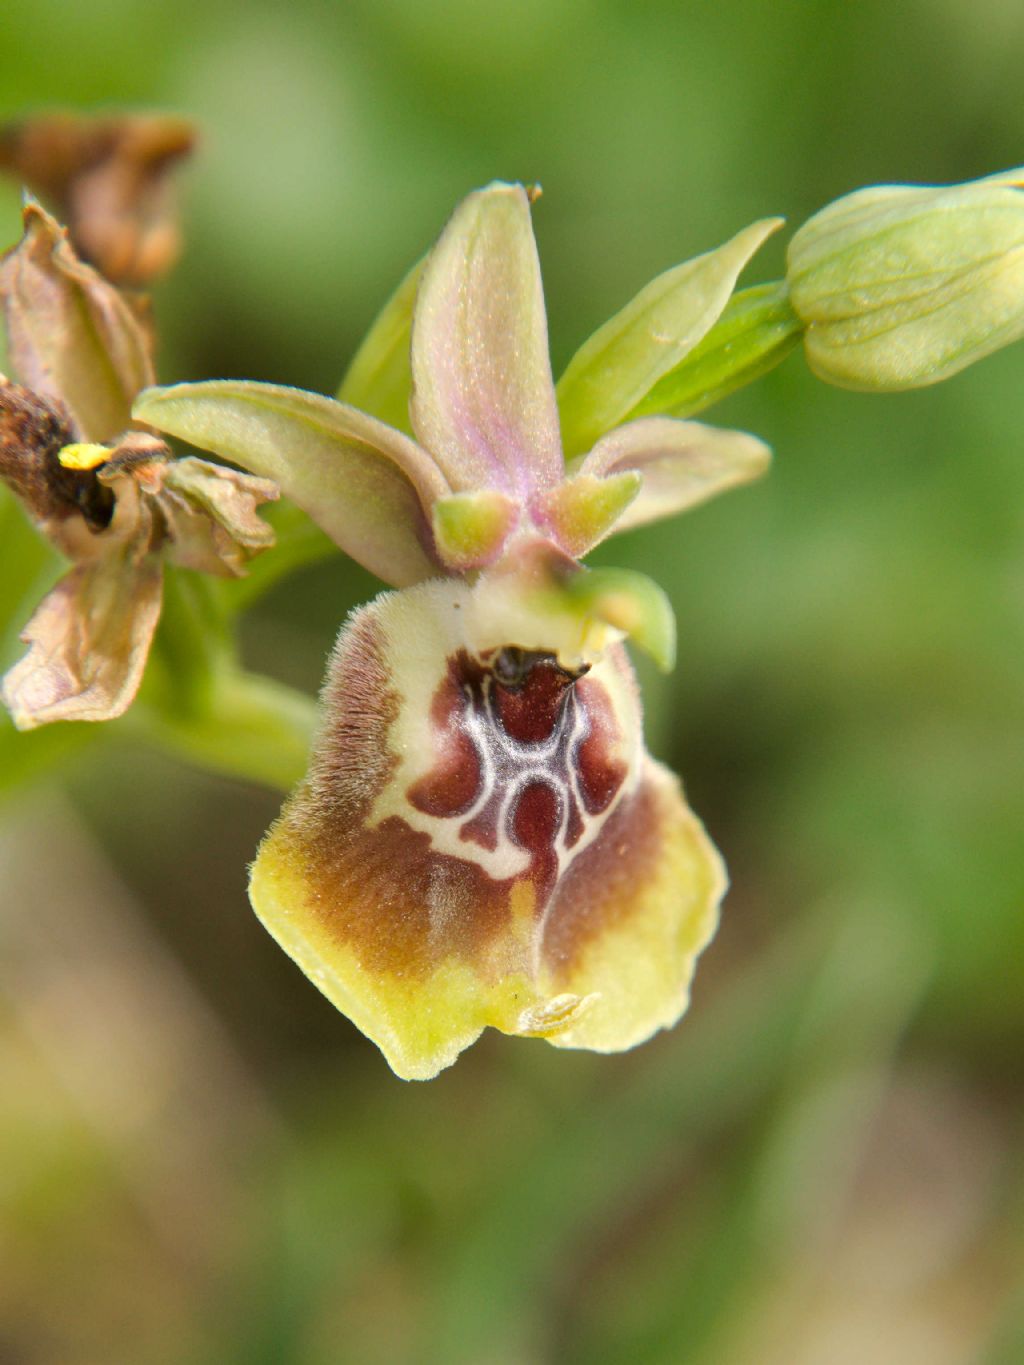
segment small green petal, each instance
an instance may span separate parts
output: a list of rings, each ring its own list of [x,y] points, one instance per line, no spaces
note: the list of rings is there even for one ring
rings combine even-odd
[[[439,499],[433,504],[432,515],[434,537],[438,554],[447,566],[460,572],[486,565],[498,555],[519,518],[520,510],[519,504],[502,494],[492,490],[482,490],[478,492],[453,494]]]
[[[773,218],[754,223],[719,248],[666,271],[641,290],[630,303],[595,332],[574,355],[557,386],[563,442],[567,458],[587,450],[599,437],[623,421],[646,397],[654,386],[679,364],[709,330],[724,309],[740,272],[767,237],[781,226],[783,219]]]
[[[577,559],[608,535],[640,491],[643,479],[638,472],[632,470],[601,477],[589,474],[582,474],[568,480],[535,502],[534,515],[542,524],[549,526],[561,548]]]
[[[422,260],[410,270],[375,320],[356,353],[336,394],[339,400],[364,411],[392,426],[411,435],[409,408],[412,386],[410,362],[410,347],[413,309],[424,264]]]

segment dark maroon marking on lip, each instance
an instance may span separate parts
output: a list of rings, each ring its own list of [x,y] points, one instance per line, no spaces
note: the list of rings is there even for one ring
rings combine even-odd
[[[522,682],[513,688],[496,683],[494,689],[498,718],[507,735],[523,744],[540,744],[551,737],[561,718],[570,689],[575,681],[572,675],[559,668],[553,661],[542,658],[530,666]]]
[[[510,648],[481,663],[462,650],[449,659],[447,672],[432,701],[430,716],[435,746],[435,764],[407,792],[413,807],[441,819],[464,816],[477,807],[459,828],[459,840],[494,852],[502,833],[529,855],[529,867],[520,875],[535,883],[537,912],[541,912],[557,883],[560,853],[573,849],[583,838],[589,817],[607,810],[625,780],[627,765],[614,754],[619,728],[609,699],[600,683],[560,668],[552,655]],[[485,800],[484,782],[492,786]]]
[[[578,747],[576,757],[580,788],[588,814],[598,814],[606,809],[625,780],[627,768],[623,761],[609,752],[618,728],[605,692],[593,683],[583,679],[577,686],[578,701],[585,709],[590,723],[587,736]]]
[[[464,720],[467,704],[458,666],[460,655],[449,663],[448,673],[435,695],[431,708],[431,722],[437,745],[437,756],[434,767],[408,790],[408,799],[415,808],[431,815],[444,818],[458,815],[468,810],[481,795],[483,777],[480,759],[473,741],[466,731]]]
[[[562,819],[561,801],[558,792],[546,781],[533,781],[519,795],[510,819],[510,834],[514,842],[531,854],[531,876],[537,886],[539,900],[543,903],[553,889],[558,874],[558,859],[555,846]]]
[[[495,795],[460,830],[460,838],[488,849],[496,849],[502,792],[540,761],[567,805],[564,841],[568,849],[581,838],[586,815],[596,815],[607,809],[626,778],[626,764],[611,752],[617,733],[616,721],[604,689],[594,681],[560,668],[551,655],[510,650],[497,652],[494,664],[482,665],[462,650],[449,660],[447,675],[435,694],[430,713],[438,751],[433,768],[408,790],[412,806],[439,818],[453,818],[467,812],[483,796],[484,773],[490,769],[496,781]],[[571,798],[573,771],[578,779],[583,810]],[[515,679],[514,686],[497,682],[496,673]],[[489,762],[478,748],[482,740],[490,751]],[[541,760],[541,750],[555,742]],[[482,736],[494,734],[493,745]],[[513,661],[520,671],[510,671]]]
[[[577,802],[571,794],[568,803],[568,813],[566,825],[565,842],[568,848],[573,848],[584,832],[585,824]]]
[[[547,745],[531,745],[508,736],[498,718],[489,671],[464,654],[454,659],[430,709],[440,737],[441,780],[421,790],[437,802],[465,802],[468,784],[461,786],[454,772],[460,752],[477,783],[482,780],[485,755],[494,772],[493,792],[462,828],[467,857],[437,851],[428,835],[394,814],[374,826],[367,822],[378,794],[393,777],[399,760],[390,746],[402,700],[392,691],[385,641],[370,609],[355,615],[335,649],[325,690],[326,723],[309,777],[286,808],[288,860],[306,885],[306,909],[334,939],[351,949],[365,968],[407,979],[426,976],[451,955],[480,965],[486,946],[508,931],[513,887],[522,880],[533,886],[532,914],[537,924],[551,910],[544,938],[544,957],[557,972],[567,971],[592,934],[630,910],[632,884],[646,874],[651,842],[660,838],[656,806],[630,795],[609,817],[600,838],[564,864],[558,854],[579,845],[587,828],[586,806],[574,799],[571,777],[587,788],[586,802],[607,797],[615,773],[611,757],[618,741],[617,722],[601,684],[591,679],[567,688],[555,731]],[[471,857],[471,843],[496,846],[502,820],[506,836],[530,858],[522,873],[494,878]]]
[[[487,802],[481,811],[461,826],[459,836],[461,840],[475,843],[492,852],[497,848],[498,838],[498,823],[500,815],[503,794],[499,789]]]

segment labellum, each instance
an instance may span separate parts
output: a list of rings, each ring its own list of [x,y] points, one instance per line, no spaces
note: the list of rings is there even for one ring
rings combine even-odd
[[[400,1076],[429,1076],[448,1063],[488,1025],[509,1033],[542,1036],[559,1045],[611,1050],[627,1047],[679,1017],[696,955],[712,933],[725,878],[717,854],[681,798],[676,780],[644,753],[636,682],[621,643],[590,652],[565,667],[554,649],[542,649],[543,618],[528,644],[499,647],[473,639],[473,618],[486,611],[488,582],[471,589],[461,582],[432,582],[380,598],[353,617],[334,650],[323,696],[324,720],[309,777],[289,803],[261,850],[250,889],[258,915],[328,996],[378,1043]]]

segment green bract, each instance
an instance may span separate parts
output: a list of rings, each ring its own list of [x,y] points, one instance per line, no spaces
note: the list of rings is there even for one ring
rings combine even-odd
[[[783,224],[780,218],[757,221],[717,249],[668,270],[644,287],[624,308],[588,338],[572,358],[557,386],[565,454],[572,456],[588,449],[598,438],[627,419],[661,380],[676,368],[709,331],[724,309],[741,271],[766,238]]]
[[[789,247],[787,277],[793,309],[806,326],[805,345],[809,365],[821,378],[845,387],[879,391],[908,389],[938,382],[1024,334],[1024,169],[965,184],[947,187],[882,186],[862,190],[840,199],[810,219],[795,235]]]

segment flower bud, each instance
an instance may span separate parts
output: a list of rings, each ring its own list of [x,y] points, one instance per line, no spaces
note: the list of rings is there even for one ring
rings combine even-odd
[[[1024,334],[1024,172],[1023,168],[955,187],[877,186],[845,196],[815,215],[795,234],[788,251],[787,281],[793,308],[807,328],[804,340],[809,365],[821,378],[844,387],[887,392],[924,386],[946,378]]]

